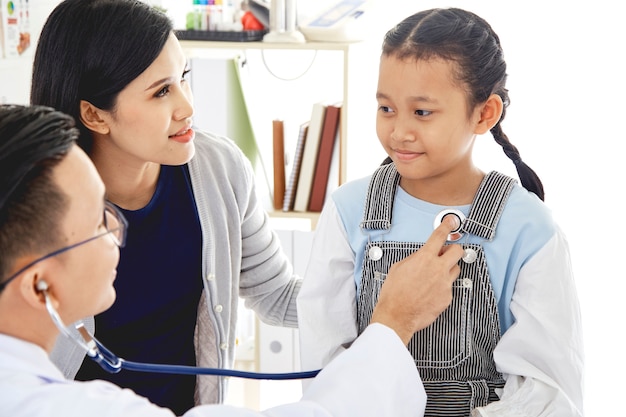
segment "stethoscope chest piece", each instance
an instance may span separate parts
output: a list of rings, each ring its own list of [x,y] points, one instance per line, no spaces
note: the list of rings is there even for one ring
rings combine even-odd
[[[433,226],[436,229],[441,223],[444,217],[450,215],[455,216],[458,220],[458,225],[455,229],[451,231],[446,240],[454,242],[457,241],[462,237],[461,228],[466,218],[466,217],[462,211],[455,209],[445,209],[440,212],[436,216],[434,221]]]

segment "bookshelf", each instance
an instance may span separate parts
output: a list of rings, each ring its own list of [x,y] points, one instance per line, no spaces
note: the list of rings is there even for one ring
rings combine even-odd
[[[350,79],[354,57],[357,52],[361,42],[309,42],[301,44],[295,43],[268,43],[260,41],[246,42],[233,42],[190,40],[181,40],[180,43],[187,57],[192,58],[207,56],[207,52],[214,52],[222,50],[239,51],[245,52],[249,50],[276,50],[285,51],[285,55],[292,51],[334,51],[341,55],[341,68],[331,68],[332,72],[341,78],[342,88],[341,94],[342,108],[340,115],[341,124],[339,150],[340,154],[339,173],[339,183],[344,183],[347,177],[346,171],[347,140],[349,136],[349,94],[351,86]],[[286,219],[304,219],[310,221],[311,229],[315,228],[320,213],[302,212],[285,212],[278,210],[269,210],[269,216]],[[312,104],[311,100],[304,98],[302,102],[298,104],[309,110]],[[271,140],[267,143],[259,143],[260,146],[271,146]],[[321,78],[319,82],[325,82]],[[288,95],[288,88],[286,93],[282,94]]]

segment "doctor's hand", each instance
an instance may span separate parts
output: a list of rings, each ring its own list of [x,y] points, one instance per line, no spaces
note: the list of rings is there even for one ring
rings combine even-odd
[[[430,325],[448,306],[452,299],[452,285],[460,273],[460,267],[458,262],[465,253],[459,244],[445,245],[448,234],[458,227],[458,220],[451,216],[446,216],[435,230],[422,248],[404,259],[391,266],[379,295],[379,299],[372,316],[371,323],[380,323],[393,328],[407,346],[414,333]]]

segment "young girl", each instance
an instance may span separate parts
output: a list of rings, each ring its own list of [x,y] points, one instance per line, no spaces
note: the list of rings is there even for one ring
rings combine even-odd
[[[121,209],[129,222],[127,246],[123,249],[115,283],[118,296],[113,308],[95,318],[96,336],[122,358],[146,362],[224,367],[233,367],[238,302],[240,295],[266,323],[294,327],[297,323],[295,299],[302,281],[294,277],[276,236],[268,226],[268,218],[257,199],[251,165],[232,140],[202,132],[194,132],[192,125],[193,107],[186,60],[167,16],[139,0],[69,0],[61,2],[50,15],[41,33],[34,62],[31,103],[50,106],[73,116],[79,122],[81,147],[87,151],[105,183],[109,200]],[[180,414],[194,405],[194,394],[199,403],[217,403],[224,398],[224,378],[205,376],[188,376],[124,372],[109,374],[87,359],[78,372],[78,380],[108,379]],[[83,362],[84,353],[70,350],[75,346],[61,338],[52,358],[71,379]]]
[[[448,236],[448,241],[462,245],[466,254],[460,262],[461,272],[454,286],[452,303],[431,326],[415,334],[409,346],[428,395],[426,416],[496,416],[582,415],[583,356],[580,314],[566,240],[543,202],[544,192],[539,178],[522,160],[517,150],[508,140],[501,126],[509,100],[505,86],[506,66],[498,37],[487,22],[470,12],[457,9],[434,9],[412,15],[387,33],[383,45],[377,91],[377,136],[390,158],[369,177],[348,183],[337,190],[325,207],[317,227],[313,250],[298,302],[303,369],[319,368],[351,343],[367,325],[390,265],[419,249],[442,219],[450,214],[460,221],[460,229]],[[497,172],[484,173],[472,161],[472,149],[477,136],[490,132],[516,166],[522,184]]]

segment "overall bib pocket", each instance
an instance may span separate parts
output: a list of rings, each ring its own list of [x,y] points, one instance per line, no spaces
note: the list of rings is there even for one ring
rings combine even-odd
[[[471,352],[472,329],[471,316],[473,286],[471,279],[464,275],[462,270],[460,277],[454,282],[452,291],[453,299],[450,305],[433,324],[414,335],[409,345],[409,349],[416,361],[417,367],[434,368],[448,368],[456,366],[469,356]],[[361,283],[357,304],[357,313],[359,324],[359,332],[362,332],[369,323],[373,309],[377,302],[380,289],[392,264],[404,258],[419,249],[424,244],[420,243],[378,241],[369,243],[365,250],[366,255],[373,246],[382,249],[382,256],[378,259],[373,259],[368,256],[364,259]]]

